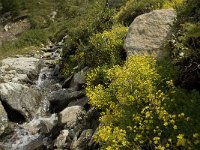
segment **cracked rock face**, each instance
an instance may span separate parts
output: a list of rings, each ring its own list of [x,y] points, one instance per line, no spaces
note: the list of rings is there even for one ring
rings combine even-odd
[[[56,148],[61,149],[63,149],[68,148],[68,150],[70,146],[72,141],[70,137],[70,134],[68,130],[62,130],[60,133],[60,134],[55,141],[55,144],[54,144]]]
[[[92,138],[93,134],[93,130],[92,129],[88,129],[83,131],[78,139],[72,143],[71,149],[74,150],[83,150],[87,149],[87,146],[89,146],[85,143],[89,143],[89,142]]]
[[[3,59],[1,63],[2,63],[2,66],[8,66],[7,70],[14,70],[18,73],[21,74],[25,74],[29,77],[33,77],[37,76],[40,70],[41,65],[41,61],[39,59],[32,57],[21,57],[17,58],[9,58]]]
[[[162,44],[164,44],[171,33],[171,27],[173,24],[177,16],[175,10],[171,9],[163,9],[159,10],[155,10],[149,13],[144,14],[137,17],[135,19],[130,26],[129,29],[126,39],[125,38],[124,48],[126,51],[128,56],[135,55],[145,55],[143,54],[151,55],[155,55],[159,57],[165,56],[167,52],[162,51],[160,50],[164,45]]]
[[[61,112],[60,111],[61,122],[62,124],[66,124],[66,127],[69,128],[75,128],[73,127],[77,126],[80,121],[82,122],[84,119],[84,115],[85,117],[86,113],[83,107],[79,106],[70,106],[72,107],[68,107]]]
[[[24,85],[17,83],[7,82],[9,83],[1,83],[0,86],[0,98],[4,105],[7,109],[8,114],[12,112],[13,111],[19,112],[24,118],[24,120],[30,120],[35,114],[39,107],[40,102],[41,98],[41,95],[39,91],[35,89],[28,87],[25,85]],[[11,118],[12,116],[13,115],[9,116],[12,121],[16,121],[12,119],[16,119],[15,117]]]

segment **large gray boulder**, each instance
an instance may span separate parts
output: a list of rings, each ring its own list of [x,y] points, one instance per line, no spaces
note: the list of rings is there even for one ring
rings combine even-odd
[[[3,59],[1,63],[2,63],[2,66],[8,66],[10,67],[8,69],[12,70],[16,70],[18,74],[19,73],[22,74],[26,74],[29,76],[27,77],[33,78],[33,77],[35,78],[38,74],[40,70],[41,66],[41,60],[33,57],[20,57],[18,58],[9,58]]]
[[[177,15],[175,10],[171,9],[162,9],[160,10],[155,10],[149,13],[144,14],[137,17],[135,19],[130,26],[129,29],[127,36],[125,40],[124,47],[127,53],[127,56],[134,55],[141,55],[145,54],[150,55],[154,54],[158,57],[162,57],[166,55],[166,52],[159,50],[162,49],[163,45],[171,33],[171,27],[173,24],[175,20]]]
[[[17,83],[7,82],[9,83],[1,83],[0,86],[0,98],[2,102],[6,107],[8,110],[9,116],[12,122],[13,121],[17,121],[14,119],[18,119],[17,117],[21,118],[22,120],[20,121],[30,120],[36,113],[40,105],[41,99],[42,99],[41,94],[38,90],[31,88],[21,84]],[[17,115],[18,113],[18,117]]]
[[[6,66],[4,66],[0,67],[0,83],[6,82],[10,82],[23,83],[31,83],[32,81],[28,78],[27,74],[16,73],[18,72],[15,70],[8,70],[11,69],[8,65]]]

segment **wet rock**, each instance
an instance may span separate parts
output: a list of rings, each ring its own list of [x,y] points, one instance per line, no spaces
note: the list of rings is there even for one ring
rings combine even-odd
[[[79,140],[74,141],[71,146],[71,150],[87,150],[88,148],[88,144],[90,141],[93,135],[93,131],[92,129],[88,129],[83,131],[78,139]]]
[[[68,104],[69,108],[71,106],[80,106],[85,107],[86,106],[88,102],[88,98],[86,97],[82,97],[84,98],[76,99],[72,101]]]
[[[52,54],[51,52],[47,52],[45,53],[44,53],[42,57],[45,58],[50,58]]]
[[[2,65],[5,66],[9,66],[10,70],[16,70],[17,72],[18,73],[23,74],[27,74],[28,77],[32,79],[36,77],[39,73],[41,67],[42,61],[39,61],[41,60],[33,57],[20,57],[18,58],[7,58],[2,60]]]
[[[60,72],[60,66],[57,64],[54,69],[52,73],[52,76],[58,76]]]
[[[54,146],[55,147],[58,149],[69,149],[72,141],[70,137],[70,135],[69,130],[62,130],[60,133],[60,134],[55,141]]]
[[[126,51],[128,56],[133,55],[142,55],[146,54],[151,55],[156,55],[159,57],[165,56],[167,52],[163,51],[159,50],[162,49],[164,45],[162,44],[164,44],[171,33],[171,26],[173,25],[174,21],[176,18],[176,14],[175,10],[171,9],[163,9],[161,10],[155,10],[149,13],[144,14],[137,17],[135,19],[130,26],[129,29],[124,45],[124,47]]]
[[[70,87],[70,83],[72,79],[73,76],[72,75],[70,76],[66,79],[65,80],[63,84],[62,83],[62,88],[69,88]]]
[[[61,48],[61,46],[59,45],[53,45],[45,48],[41,48],[42,51],[47,52],[52,52],[56,51],[56,50]]]
[[[51,90],[54,91],[61,90],[62,89],[62,85],[59,83],[55,83],[57,84],[53,84],[51,87]]]
[[[10,27],[7,23],[4,27],[4,30],[7,32],[11,27],[11,25]]]
[[[86,112],[83,108],[84,107],[78,106],[71,106],[73,107],[68,107],[61,112],[60,113],[60,119],[62,120],[60,120],[62,124],[65,124],[65,127],[71,129],[69,128],[74,128],[81,123],[84,124],[83,122],[85,122],[85,118]]]
[[[87,150],[99,150],[100,148],[100,147],[99,143],[95,142],[94,138],[93,137],[92,135],[92,137],[90,141],[89,141]],[[98,129],[94,130],[94,133],[92,134],[95,135],[97,133]]]
[[[43,140],[44,136],[39,134],[34,135],[28,134],[30,135],[26,135],[22,134],[20,137],[19,135],[19,132],[18,135],[19,137],[18,138],[17,136],[18,140],[16,140],[12,143],[12,147],[9,149],[18,150],[33,150],[38,148],[42,146],[43,144]],[[25,134],[27,134],[26,132]]]
[[[1,103],[0,101],[0,136],[4,131],[5,129],[8,125],[8,119],[7,114],[4,108]]]
[[[35,118],[28,123],[23,124],[23,128],[30,132],[32,133],[30,134],[38,134],[36,133],[45,134],[50,133],[50,132],[53,128],[53,127],[57,125],[58,121],[58,118],[56,114],[54,114],[49,117],[43,117]]]
[[[8,114],[8,118],[12,121],[18,121],[15,115],[15,113],[19,113],[19,117],[23,118],[24,117],[25,120],[29,120],[34,116],[36,112],[39,107],[39,104],[41,100],[41,94],[38,90],[31,88],[28,87],[24,85],[17,83],[7,82],[9,83],[1,83],[0,86],[0,98],[3,104],[6,108],[5,108]],[[21,120],[24,121],[23,119]]]
[[[51,92],[48,97],[48,99],[50,102],[51,108],[50,108],[52,112],[58,112],[64,109],[73,99],[80,98],[84,96],[85,96],[85,91],[75,91],[68,89],[59,89],[61,90]]]
[[[24,84],[28,83],[26,84],[32,84],[33,83],[28,77],[26,74],[16,74],[14,78],[12,78],[11,82],[20,83],[26,83]]]
[[[44,89],[49,88],[47,87],[51,86],[52,82],[51,81],[53,80],[50,80],[51,76],[52,68],[50,68],[46,66],[42,68],[38,77],[38,81],[37,79],[36,84],[40,87]]]
[[[74,75],[72,79],[70,84],[70,88],[75,89],[73,90],[78,90],[82,89],[84,84],[85,84],[85,73],[87,72],[88,68],[87,67],[85,68],[81,71],[75,74]]]
[[[14,125],[12,131],[5,133],[3,139],[1,139],[0,145],[0,149],[5,150],[33,150],[38,148],[42,146],[43,145],[42,140],[44,138],[43,135],[36,134],[32,134],[24,129],[16,125]]]

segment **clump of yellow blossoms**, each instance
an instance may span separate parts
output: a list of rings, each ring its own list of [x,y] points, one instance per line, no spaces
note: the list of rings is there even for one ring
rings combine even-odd
[[[116,66],[111,69],[104,70],[98,69],[92,71],[88,74],[86,91],[89,98],[90,104],[102,110],[101,119],[100,117],[101,124],[95,138],[102,146],[102,149],[110,150],[149,149],[163,150],[168,149],[172,150],[184,147],[191,148],[196,144],[198,144],[199,134],[195,133],[191,135],[185,135],[185,130],[183,124],[187,124],[189,121],[188,117],[183,113],[175,113],[167,108],[168,103],[173,104],[173,99],[171,95],[175,94],[176,90],[171,80],[166,82],[166,86],[168,93],[159,89],[159,85],[161,81],[161,76],[158,74],[156,60],[153,58],[145,56],[131,56],[123,66]],[[102,74],[105,76],[97,76]]]

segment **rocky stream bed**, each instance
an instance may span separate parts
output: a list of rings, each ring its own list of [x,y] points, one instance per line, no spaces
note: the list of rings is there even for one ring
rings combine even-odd
[[[97,110],[89,105],[83,86],[85,82],[84,75],[88,68],[86,68],[70,77],[66,81],[59,73],[60,68],[57,62],[61,59],[60,55],[63,49],[58,45],[54,45],[46,48],[42,49],[42,54],[28,54],[24,56],[19,56],[3,59],[0,65],[0,143],[0,149],[7,150],[17,150],[52,149],[81,150],[98,149],[96,144],[93,143],[92,137],[99,123],[98,120],[99,114]]]
[[[42,54],[33,54],[25,56],[17,56],[13,58],[7,58],[1,61],[0,70],[0,149],[13,150],[55,149],[76,150],[93,150],[98,149],[98,145],[93,142],[92,137],[96,130],[99,124],[98,119],[100,113],[88,104],[88,100],[85,94],[84,86],[85,82],[84,76],[88,69],[89,68],[84,68],[84,69],[65,80],[60,74],[60,67],[57,62],[61,59],[60,55],[62,52],[62,41],[57,44],[44,48]],[[160,58],[165,56],[167,52],[163,48],[171,32],[171,27],[176,17],[176,12],[172,9],[165,9],[161,10],[156,10],[149,13],[138,16],[130,26],[124,45],[124,49],[126,50],[127,56],[134,55],[142,55],[146,54],[156,56]]]

